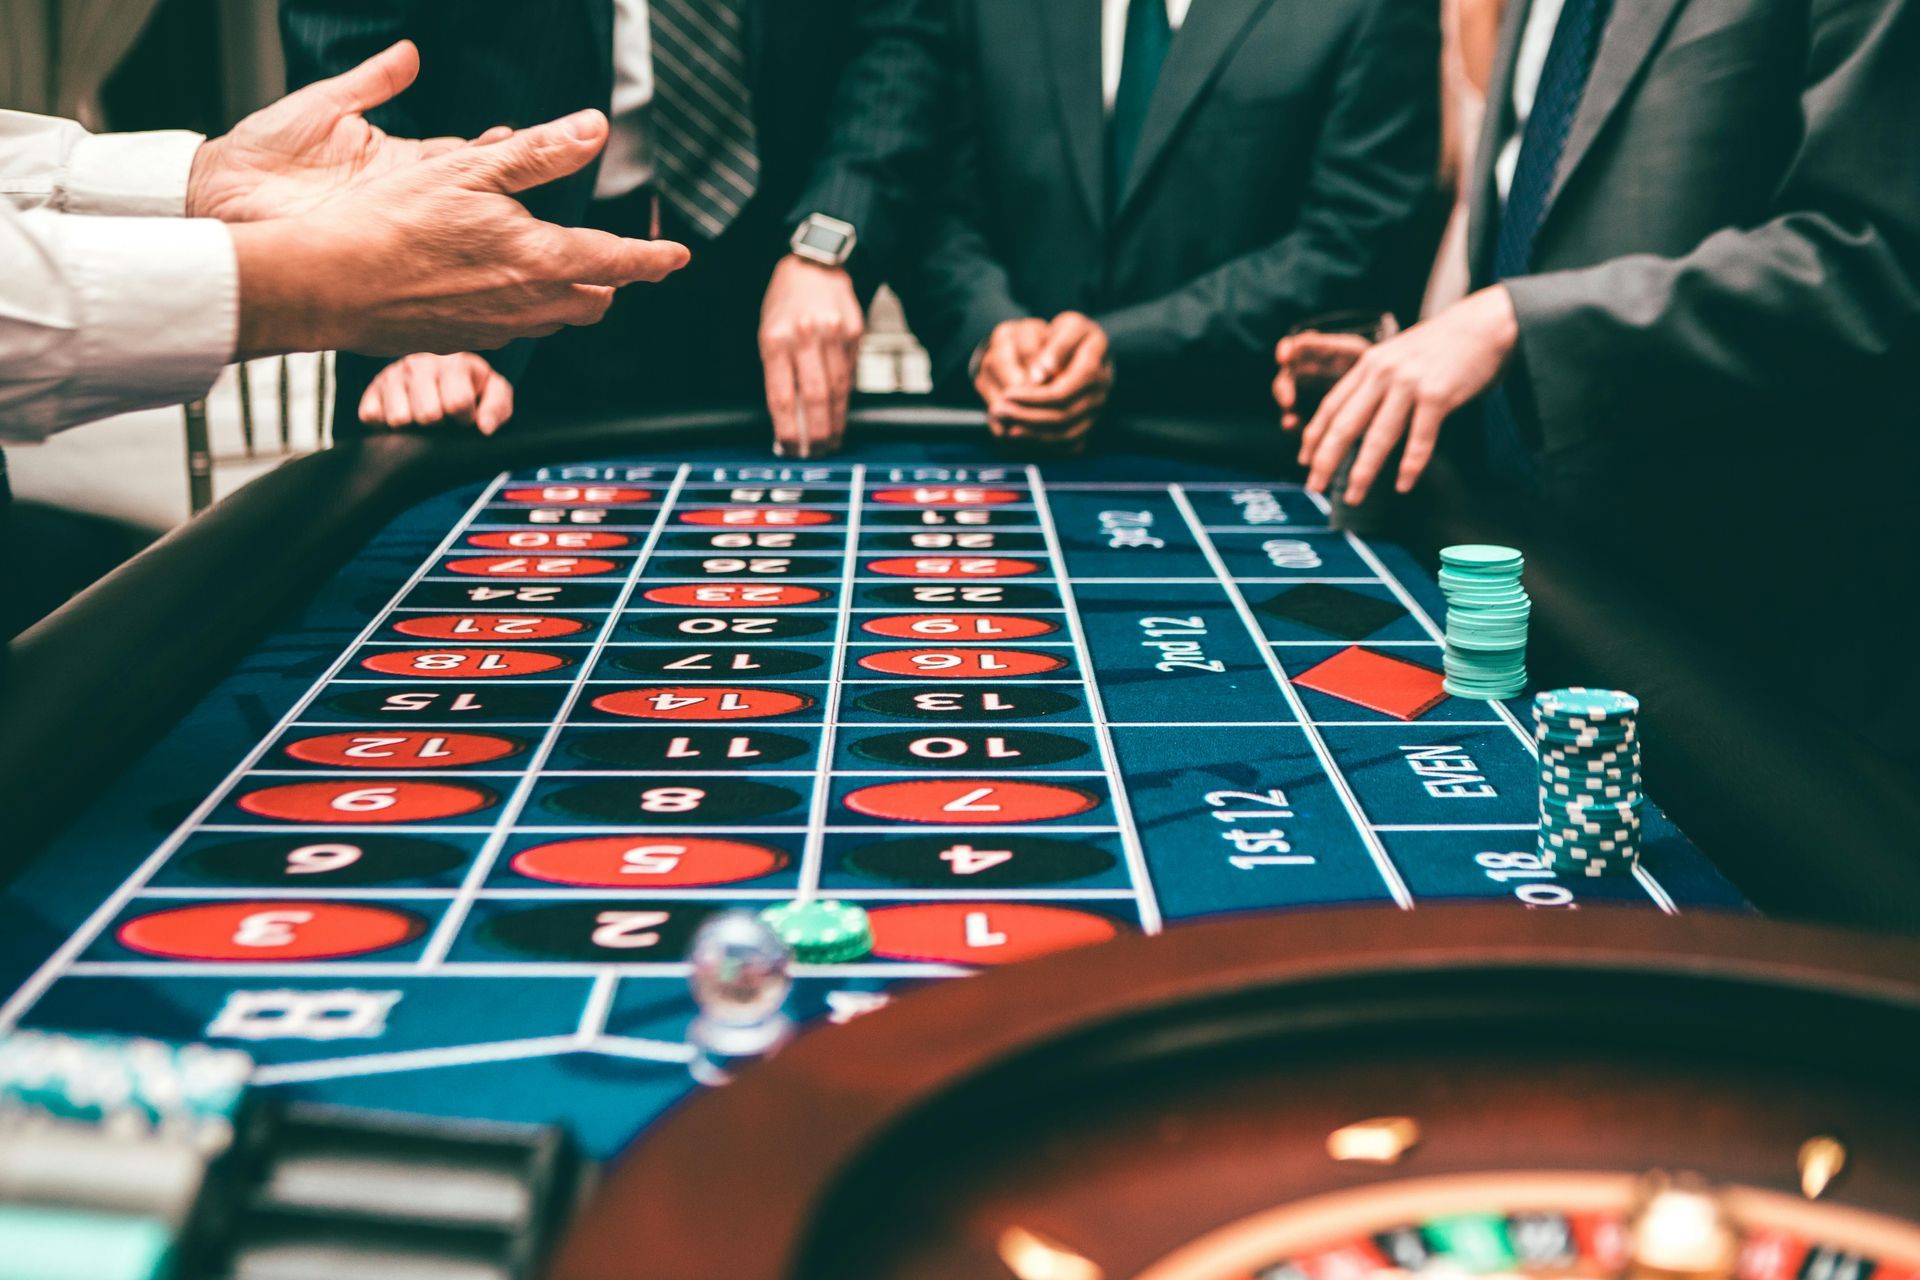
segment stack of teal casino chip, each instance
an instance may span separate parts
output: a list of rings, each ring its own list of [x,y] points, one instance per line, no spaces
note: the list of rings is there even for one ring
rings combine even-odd
[[[1520,581],[1525,560],[1519,551],[1502,546],[1467,544],[1443,548],[1438,580],[1448,604],[1444,642],[1444,688],[1449,695],[1472,700],[1503,700],[1521,695],[1527,687],[1526,653],[1531,602]]]
[[[1643,801],[1637,699],[1620,691],[1570,688],[1539,693],[1534,702],[1535,736],[1540,754],[1540,812],[1539,851],[1544,865],[1560,873],[1590,877],[1631,876],[1638,864],[1641,848]]]
[[[257,1129],[248,1083],[254,1066],[248,1054],[209,1046],[100,1035],[20,1031],[0,1038],[0,1280],[182,1280],[211,1273],[218,1199],[240,1163],[227,1157],[234,1145]]]

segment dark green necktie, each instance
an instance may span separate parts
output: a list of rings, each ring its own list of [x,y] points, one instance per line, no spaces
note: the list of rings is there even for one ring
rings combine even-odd
[[[1131,169],[1140,137],[1171,41],[1172,31],[1167,12],[1167,0],[1129,0],[1121,74],[1109,124],[1109,155],[1108,200],[1110,210],[1117,209]]]

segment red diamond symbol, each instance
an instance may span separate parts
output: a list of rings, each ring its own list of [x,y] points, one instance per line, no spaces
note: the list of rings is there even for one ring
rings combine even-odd
[[[1401,658],[1367,648],[1351,646],[1293,679],[1293,683],[1405,721],[1413,721],[1446,700],[1441,672]]]

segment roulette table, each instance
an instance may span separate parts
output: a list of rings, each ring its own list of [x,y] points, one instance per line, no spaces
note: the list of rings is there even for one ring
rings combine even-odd
[[[1245,423],[1115,423],[1085,459],[1011,459],[987,448],[976,418],[918,409],[861,414],[841,457],[802,463],[767,456],[764,424],[741,414],[565,423],[486,444],[428,437],[370,439],[281,469],[114,575],[16,643],[0,686],[0,1028],[150,1036],[247,1050],[253,1090],[303,1102],[565,1126],[596,1160],[627,1154],[561,1257],[560,1273],[1305,1277],[1528,1265],[1516,1223],[1558,1221],[1560,1269],[1619,1270],[1637,1205],[1687,1193],[1698,1171],[1747,1245],[1787,1231],[1796,1268],[1749,1275],[1864,1280],[1835,1257],[1920,1266],[1909,1228],[1883,1217],[1913,1189],[1912,1105],[1886,1089],[1874,1051],[1909,1030],[1916,1004],[1912,950],[1764,919],[1797,915],[1839,925],[1909,925],[1920,911],[1914,795],[1633,588],[1555,544],[1530,538],[1535,684],[1634,688],[1644,700],[1649,813],[1631,876],[1557,874],[1536,852],[1539,762],[1525,704],[1450,698],[1441,687],[1444,602],[1430,572],[1438,546],[1512,539],[1497,515],[1442,481],[1382,537],[1340,529]],[[688,945],[703,920],[729,908],[831,897],[866,909],[871,949],[846,963],[797,965],[789,1009],[813,1030],[726,1089],[703,1088],[689,1034]],[[1252,1171],[1204,1212],[1148,1212],[1256,1136],[1365,1121],[1391,1097],[1429,1164],[1360,1195],[1379,1162]],[[1787,1131],[1844,1130],[1865,1217],[1805,1221],[1764,1198],[1801,1175]],[[1499,1246],[1433,1222],[1494,1214]],[[1092,1167],[1018,1160],[1019,1151],[1100,1151]],[[1647,1169],[1682,1168],[1680,1189],[1649,1190]]]

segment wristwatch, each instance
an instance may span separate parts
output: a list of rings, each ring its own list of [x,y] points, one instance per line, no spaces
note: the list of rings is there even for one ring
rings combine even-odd
[[[790,241],[790,249],[796,256],[820,265],[837,268],[844,266],[854,250],[857,240],[856,228],[849,222],[816,212],[808,216],[795,230]]]

